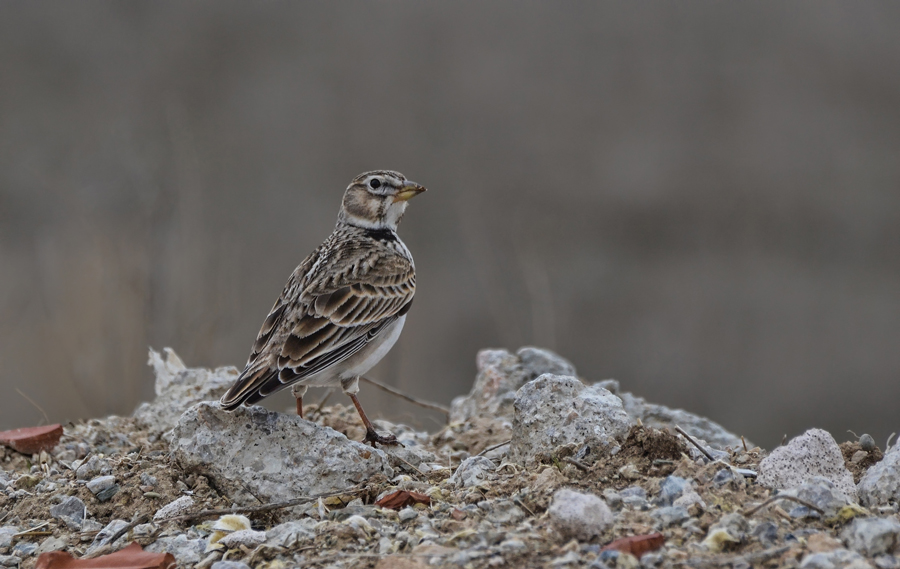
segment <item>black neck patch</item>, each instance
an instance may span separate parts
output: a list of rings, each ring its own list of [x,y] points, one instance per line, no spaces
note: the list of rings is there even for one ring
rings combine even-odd
[[[373,229],[369,228],[365,228],[364,231],[365,235],[373,239],[381,241],[396,241],[398,238],[395,232],[389,228]]]

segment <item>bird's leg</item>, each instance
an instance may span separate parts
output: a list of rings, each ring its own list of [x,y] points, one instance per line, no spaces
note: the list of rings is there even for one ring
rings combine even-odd
[[[365,443],[369,443],[374,447],[376,442],[383,445],[396,445],[401,444],[393,434],[381,435],[377,433],[372,423],[368,418],[361,405],[356,395],[359,391],[358,382],[359,378],[356,377],[351,380],[346,382],[342,382],[342,387],[345,393],[350,397],[356,408],[361,418],[366,429],[366,434],[364,438],[361,442]]]
[[[294,384],[291,390],[292,394],[296,399],[296,405],[297,413],[302,420],[303,417],[303,405],[302,401],[305,394],[308,388],[307,386],[298,384]]]

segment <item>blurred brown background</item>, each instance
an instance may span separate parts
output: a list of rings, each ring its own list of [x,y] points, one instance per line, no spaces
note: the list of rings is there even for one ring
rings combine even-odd
[[[828,428],[842,441],[848,428],[873,434],[880,445],[900,424],[900,72],[900,3],[431,3],[398,1],[377,3],[3,2],[0,11],[0,429],[38,423],[42,416],[16,389],[34,399],[55,422],[130,411],[153,392],[146,347],[172,346],[190,366],[243,365],[258,328],[293,267],[332,230],[342,190],[355,174],[373,168],[395,168],[432,190],[413,202],[399,231],[417,259],[419,291],[403,337],[372,375],[416,395],[445,402],[470,388],[478,348],[544,345],[571,359],[586,379],[618,378],[626,389],[658,402],[704,414],[768,447],[811,426]],[[375,415],[406,422],[419,411],[363,386],[363,398]],[[289,394],[272,405],[289,406]]]

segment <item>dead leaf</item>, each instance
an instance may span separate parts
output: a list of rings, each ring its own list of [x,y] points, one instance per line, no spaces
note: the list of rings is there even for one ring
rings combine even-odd
[[[399,490],[385,496],[376,502],[375,505],[381,507],[395,510],[399,510],[407,506],[414,504],[420,504],[431,505],[431,498],[424,494],[412,491]]]
[[[35,565],[35,569],[172,569],[176,564],[174,556],[169,553],[155,553],[145,552],[138,543],[132,541],[130,545],[114,553],[91,559],[76,559],[69,553],[62,551],[56,551],[43,553],[39,556]]]
[[[662,533],[653,533],[653,534],[634,536],[617,539],[606,546],[600,551],[615,550],[625,553],[629,553],[639,558],[644,554],[659,549],[664,545],[665,539]]]
[[[10,430],[0,432],[0,443],[4,444],[21,453],[29,455],[40,453],[43,450],[49,450],[55,447],[63,433],[63,427],[59,424],[37,427],[29,427]]]

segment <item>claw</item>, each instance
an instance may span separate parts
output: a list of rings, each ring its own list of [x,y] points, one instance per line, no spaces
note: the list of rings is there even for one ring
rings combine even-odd
[[[370,443],[374,448],[376,443],[383,445],[398,445],[403,446],[393,434],[380,435],[373,429],[367,430],[364,439],[360,442],[365,443]]]

